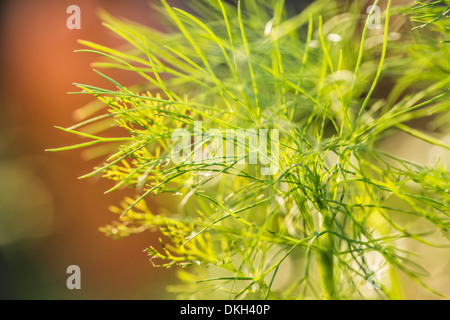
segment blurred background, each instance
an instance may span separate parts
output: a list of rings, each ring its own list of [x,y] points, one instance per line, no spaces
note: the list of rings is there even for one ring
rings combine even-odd
[[[174,270],[153,267],[143,249],[158,240],[158,233],[146,233],[119,240],[108,239],[97,229],[116,218],[108,209],[108,205],[116,205],[128,192],[116,191],[107,195],[102,194],[111,186],[111,182],[92,178],[78,181],[79,176],[91,171],[101,160],[85,160],[79,150],[52,153],[44,152],[46,148],[65,146],[80,142],[76,137],[55,129],[55,125],[68,127],[76,123],[74,111],[93,100],[91,96],[66,94],[71,91],[78,91],[73,82],[109,87],[110,83],[95,74],[89,64],[99,58],[92,54],[72,52],[82,47],[75,40],[83,39],[109,46],[118,46],[124,43],[102,26],[97,14],[97,8],[103,8],[114,15],[155,27],[160,27],[159,15],[150,8],[148,0],[79,0],[69,1],[39,0],[0,1],[0,223],[0,299],[163,299],[171,297],[164,290],[166,285],[176,281]],[[427,251],[429,257],[437,256],[438,264],[432,259],[425,259],[425,265],[437,281],[429,283],[442,292],[450,294],[450,266],[448,254],[442,259],[442,251]],[[66,286],[66,268],[74,264],[81,268],[81,290],[68,290]],[[68,30],[66,8],[73,3],[81,8],[81,30]],[[386,145],[394,151],[407,152],[428,146],[408,146],[408,137],[402,136]],[[407,298],[417,299],[436,297],[405,280]],[[108,75],[114,78],[120,77],[122,85],[132,85],[141,81],[130,73],[108,70]],[[304,2],[293,1],[300,9]],[[402,140],[403,151],[397,148]],[[421,158],[430,153],[420,152]],[[174,1],[170,4],[181,4]]]
[[[117,241],[106,237],[97,228],[117,218],[108,209],[108,205],[117,205],[126,193],[116,192],[109,195],[102,194],[112,185],[107,181],[94,179],[77,180],[79,176],[91,171],[102,159],[86,161],[79,150],[54,153],[44,152],[46,148],[64,146],[79,142],[77,138],[54,128],[55,125],[68,127],[76,123],[73,111],[92,101],[92,97],[81,95],[67,95],[71,91],[80,91],[71,83],[75,82],[110,87],[108,82],[95,74],[89,64],[99,58],[92,54],[72,52],[83,47],[75,40],[84,39],[110,46],[118,46],[124,43],[103,26],[97,15],[99,8],[104,8],[115,16],[122,17],[148,25],[158,26],[158,17],[152,10],[147,0],[122,1],[118,0],[36,1],[1,1],[0,58],[0,297],[14,299],[137,299],[141,298],[164,299],[164,287],[174,276],[172,271],[153,267],[143,249],[158,240],[158,234],[145,233]],[[68,290],[66,286],[66,268],[73,263],[81,268],[81,290]],[[74,3],[81,8],[81,29],[68,30],[66,8]],[[113,77],[120,75],[122,84],[131,85],[140,81],[130,73],[108,72]]]

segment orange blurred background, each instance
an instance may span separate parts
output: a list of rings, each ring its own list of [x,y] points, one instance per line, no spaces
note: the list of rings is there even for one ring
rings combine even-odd
[[[80,150],[51,153],[44,149],[80,143],[78,138],[54,128],[55,125],[68,127],[76,123],[72,112],[93,100],[92,96],[66,94],[72,91],[80,91],[71,83],[76,82],[111,88],[107,81],[95,74],[89,64],[99,57],[88,53],[73,53],[83,47],[75,41],[83,39],[114,47],[125,43],[100,24],[97,9],[103,8],[115,16],[157,27],[160,21],[147,0],[122,1],[118,0],[35,1],[27,0],[1,1],[0,102],[0,281],[0,298],[13,299],[167,299],[164,288],[174,277],[172,270],[154,268],[143,250],[158,240],[158,234],[145,233],[117,241],[106,237],[97,230],[117,217],[107,210],[109,205],[118,203],[128,193],[119,191],[108,195],[102,193],[112,186],[112,182],[94,178],[82,180],[76,179],[101,163],[103,159],[85,161],[80,156]],[[73,263],[81,268],[81,290],[68,290],[66,286],[66,268]],[[73,4],[81,8],[81,30],[66,28],[67,7]],[[107,70],[106,75],[120,78],[123,85],[137,84],[140,80],[131,74]]]

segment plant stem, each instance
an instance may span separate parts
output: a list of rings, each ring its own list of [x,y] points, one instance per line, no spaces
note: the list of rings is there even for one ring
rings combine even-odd
[[[317,253],[317,260],[322,289],[323,291],[323,298],[329,300],[334,300],[338,299],[337,291],[335,287],[334,266],[334,260],[333,249],[334,245],[332,236],[329,232],[325,232],[318,240],[319,249]],[[320,214],[321,220],[320,226],[321,232],[326,230],[330,230],[331,223],[329,218],[329,216]]]

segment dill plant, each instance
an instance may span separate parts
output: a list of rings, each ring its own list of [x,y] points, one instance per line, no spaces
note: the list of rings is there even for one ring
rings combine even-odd
[[[400,130],[445,150],[450,146],[438,137],[446,133],[449,116],[448,90],[450,81],[448,47],[436,40],[446,32],[445,28],[433,32],[433,38],[420,35],[428,28],[408,32],[391,22],[392,8],[389,0],[380,30],[367,28],[371,17],[364,14],[366,8],[358,0],[343,6],[334,1],[315,1],[299,14],[290,17],[282,0],[261,1],[248,0],[230,4],[219,0],[191,2],[196,15],[171,7],[163,0],[157,8],[171,27],[168,32],[162,32],[101,13],[105,26],[128,42],[128,47],[117,50],[87,41],[79,42],[89,48],[77,51],[100,54],[104,59],[93,66],[97,68],[116,68],[136,73],[143,77],[143,84],[128,88],[96,69],[97,74],[111,81],[116,91],[83,84],[76,84],[82,91],[77,93],[94,95],[99,101],[82,109],[88,119],[72,127],[59,129],[87,138],[87,142],[53,151],[102,145],[101,151],[110,153],[104,163],[83,177],[99,174],[116,182],[108,192],[125,187],[134,189],[135,197],[129,197],[112,209],[118,219],[100,230],[116,239],[145,231],[160,231],[163,236],[159,244],[152,244],[147,250],[154,264],[163,267],[181,266],[178,273],[183,284],[168,287],[181,298],[280,299],[341,299],[374,297],[397,299],[404,297],[398,273],[403,273],[430,290],[420,275],[420,269],[411,253],[399,246],[399,240],[410,239],[432,246],[444,246],[446,242],[432,243],[426,236],[437,233],[447,236],[449,228],[450,182],[446,164],[421,165],[383,151],[381,142]],[[171,137],[175,130],[182,128],[193,130],[195,121],[201,121],[203,132],[212,128],[224,133],[228,129],[279,129],[279,151],[268,143],[269,154],[279,153],[279,169],[274,175],[260,175],[260,165],[240,164],[237,157],[226,163],[173,162],[171,156],[176,142]],[[170,202],[177,201],[178,210],[155,213],[146,206],[153,196],[171,194]],[[432,133],[410,126],[411,120],[427,118],[437,122]],[[124,129],[121,137],[102,137],[96,133],[111,125]],[[378,88],[386,78],[395,81],[390,90]],[[387,271],[381,280],[373,270],[372,264]],[[104,105],[108,113],[93,116]],[[429,8],[425,5],[412,13],[416,15]],[[368,280],[377,290],[365,290]],[[208,146],[196,144],[191,150]],[[394,37],[402,31],[402,40]]]

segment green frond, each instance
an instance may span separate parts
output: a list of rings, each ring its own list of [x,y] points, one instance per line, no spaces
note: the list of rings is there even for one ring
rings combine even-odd
[[[171,7],[163,0],[158,9],[172,28],[166,33],[100,13],[106,27],[127,41],[127,49],[117,50],[87,41],[79,41],[87,48],[77,51],[97,54],[102,60],[95,64],[97,75],[112,83],[116,89],[105,89],[76,83],[82,94],[94,95],[106,112],[90,118],[98,108],[98,104],[78,113],[86,116],[81,123],[62,130],[88,140],[73,146],[51,149],[57,151],[109,143],[120,144],[101,165],[82,177],[99,174],[115,183],[107,193],[122,188],[132,188],[136,194],[110,210],[119,215],[116,221],[99,230],[116,238],[146,231],[160,231],[164,238],[146,249],[153,262],[165,267],[182,266],[179,277],[186,283],[169,288],[191,298],[216,297],[235,299],[290,299],[313,298],[340,299],[367,297],[398,298],[403,296],[398,273],[403,273],[429,290],[422,270],[409,252],[397,245],[401,240],[410,239],[425,245],[445,247],[446,242],[434,243],[427,237],[439,230],[445,239],[450,229],[450,177],[447,157],[443,163],[423,165],[387,152],[382,142],[401,131],[443,152],[448,151],[449,102],[450,57],[448,44],[430,41],[421,32],[434,32],[439,40],[447,31],[448,1],[420,4],[408,12],[421,27],[404,33],[397,39],[391,18],[405,13],[391,9],[391,0],[382,16],[381,30],[368,29],[372,15],[359,14],[367,9],[355,2],[346,10],[335,1],[317,0],[298,15],[287,14],[285,1],[239,1],[236,5],[219,1],[195,1],[195,14]],[[148,209],[146,201],[163,193],[172,198],[178,210],[157,214]],[[137,73],[144,81],[139,86],[125,87],[107,75],[108,68]],[[124,136],[113,138],[90,132],[92,125],[113,120]],[[273,136],[259,145],[252,144],[252,133],[267,132]],[[430,119],[431,129],[416,129],[412,120]],[[243,152],[225,155],[214,148],[219,142],[223,150],[226,146]],[[388,271],[383,279],[375,279],[374,265]],[[263,150],[268,151],[255,163],[249,163],[250,158]],[[368,280],[377,284],[377,291],[364,290]],[[182,138],[187,144],[181,149],[176,149]],[[234,140],[228,141],[227,134],[234,131]],[[391,82],[395,83],[387,89],[380,86]]]

